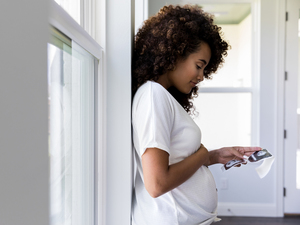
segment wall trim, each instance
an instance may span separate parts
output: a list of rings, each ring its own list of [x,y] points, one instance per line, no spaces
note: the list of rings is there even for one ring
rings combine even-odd
[[[98,193],[97,198],[96,219],[95,225],[106,225],[107,203],[106,199],[107,193],[106,185],[107,181],[107,153],[107,110],[106,112],[107,104],[107,84],[106,61],[106,32],[107,28],[106,25],[107,21],[106,16],[106,10],[107,4],[105,0],[101,1],[95,1],[95,39],[97,42],[103,49],[101,57],[102,57],[101,63],[98,67],[99,72],[98,75],[97,92],[98,90],[97,100],[98,112],[97,116],[98,116],[97,126],[98,136],[97,150],[98,154],[97,157],[98,161],[97,166],[98,166],[97,181],[97,189]]]
[[[98,199],[99,208],[98,211],[98,225],[120,225],[131,225],[132,179],[132,167],[133,163],[132,158],[131,117],[131,55],[133,43],[134,29],[134,0],[127,0],[123,1],[113,0],[96,1],[96,41],[103,47],[102,82],[101,87],[106,88],[101,92],[105,97],[104,107],[105,124],[99,124],[102,133],[106,136],[101,138],[106,142],[101,144],[102,158],[99,158],[99,178],[101,182],[99,186],[100,195]]]
[[[260,217],[276,217],[277,215],[277,207],[275,203],[273,204],[250,203],[241,203],[223,202],[219,202],[218,205],[218,213],[219,217],[226,216],[239,216]]]

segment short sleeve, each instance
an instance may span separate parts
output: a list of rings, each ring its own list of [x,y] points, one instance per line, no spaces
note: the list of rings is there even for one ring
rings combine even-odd
[[[147,148],[158,148],[165,151],[170,154],[170,142],[173,123],[174,119],[172,107],[168,93],[160,84],[150,82],[145,84],[145,86],[140,87],[141,89],[136,94],[135,99],[133,105],[133,118],[132,118],[134,137],[134,144],[136,149],[139,153],[141,157]]]

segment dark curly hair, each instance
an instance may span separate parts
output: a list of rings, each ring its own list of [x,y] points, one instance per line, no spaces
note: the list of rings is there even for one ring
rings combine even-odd
[[[170,5],[164,7],[155,15],[149,18],[139,30],[135,38],[135,42],[133,54],[132,87],[132,95],[133,97],[138,88],[148,80],[157,81],[159,77],[169,71],[176,70],[176,63],[180,60],[185,60],[191,54],[199,50],[200,43],[205,42],[210,46],[211,52],[211,58],[209,63],[204,70],[204,78],[210,79],[212,73],[216,72],[218,68],[224,61],[224,56],[226,56],[229,45],[221,37],[221,28],[213,23],[213,16],[205,12],[198,6],[185,5],[184,7]],[[196,85],[189,94],[180,93],[174,86],[167,89],[189,114],[193,106],[192,99],[198,94],[198,88]]]

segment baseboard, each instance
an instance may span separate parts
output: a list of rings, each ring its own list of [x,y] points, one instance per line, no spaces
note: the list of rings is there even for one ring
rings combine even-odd
[[[277,217],[277,208],[275,204],[271,204],[251,203],[243,203],[219,202],[218,205],[218,215],[221,216],[239,216],[260,217]]]

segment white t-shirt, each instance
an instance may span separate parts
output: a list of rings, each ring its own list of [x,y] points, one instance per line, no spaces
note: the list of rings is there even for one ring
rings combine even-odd
[[[135,176],[135,193],[133,198],[132,219],[132,225],[206,225],[216,221],[217,195],[215,181],[210,171],[206,166],[202,166],[185,182],[176,188],[156,198],[152,198],[145,188],[141,161],[141,157],[147,148],[158,148],[169,153],[169,165],[181,161],[198,150],[201,144],[201,131],[190,116],[169,92],[162,86],[158,83],[152,81],[148,81],[139,88],[134,96],[132,108],[133,146],[137,168]]]

